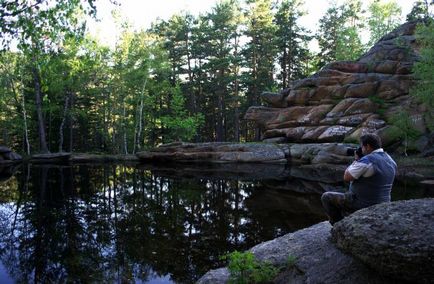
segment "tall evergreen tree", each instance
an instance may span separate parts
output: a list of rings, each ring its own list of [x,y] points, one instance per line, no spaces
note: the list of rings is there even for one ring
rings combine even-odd
[[[339,6],[337,2],[332,2],[332,6],[327,11],[325,15],[319,21],[320,25],[319,30],[316,36],[320,49],[318,67],[320,68],[333,61],[340,60],[355,60],[360,56],[364,49],[359,35],[363,25],[360,16],[362,13],[361,4],[360,0],[348,0]]]
[[[297,23],[298,19],[306,13],[302,10],[303,2],[299,0],[284,0],[277,6],[278,10],[273,21],[277,25],[276,39],[278,50],[278,58],[280,69],[280,73],[277,77],[281,80],[280,87],[287,88],[290,82],[304,77],[307,75],[306,64],[309,60],[309,51],[307,48],[307,44],[311,39],[308,35],[308,31]]]
[[[233,55],[234,49],[233,42],[238,35],[237,32],[238,23],[237,18],[239,14],[237,12],[239,8],[236,2],[231,0],[218,3],[206,17],[208,24],[208,32],[207,51],[208,59],[207,63],[203,66],[205,70],[210,78],[208,88],[210,99],[210,103],[213,107],[212,111],[215,122],[215,137],[216,141],[225,141],[226,139],[228,118],[227,105],[229,101],[230,85],[233,81],[234,74],[232,73]]]
[[[272,20],[274,16],[272,12],[270,0],[247,0],[248,10],[246,13],[247,28],[245,34],[248,40],[244,48],[243,53],[246,71],[243,76],[243,84],[246,86],[247,106],[260,105],[260,93],[267,90],[271,90],[275,88],[274,76],[274,64],[277,51],[275,41],[276,27]],[[257,128],[253,135],[248,134],[252,139],[259,140],[260,136],[260,132]]]

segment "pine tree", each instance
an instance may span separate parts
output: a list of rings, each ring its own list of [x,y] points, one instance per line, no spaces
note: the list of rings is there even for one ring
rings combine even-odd
[[[360,0],[348,0],[341,5],[338,5],[337,2],[333,2],[331,7],[327,11],[325,15],[320,20],[320,27],[316,36],[320,49],[318,67],[320,68],[333,61],[340,60],[355,60],[364,52],[364,47],[361,42],[360,36],[360,32],[363,26],[360,16],[363,12],[361,8],[362,6]]]
[[[278,50],[278,59],[280,67],[280,75],[277,76],[281,80],[280,87],[287,88],[290,82],[290,81],[299,79],[306,76],[308,71],[305,64],[309,59],[309,51],[307,48],[307,43],[312,38],[308,36],[308,31],[297,23],[297,20],[305,14],[305,13],[302,9],[303,2],[298,0],[285,0],[280,3],[277,12],[275,16],[274,21],[277,27],[276,38]]]
[[[247,3],[249,8],[246,14],[247,27],[245,35],[249,39],[243,51],[243,55],[245,59],[245,67],[248,71],[243,73],[243,83],[246,87],[247,102],[247,106],[260,105],[260,93],[267,90],[272,91],[275,86],[274,77],[274,64],[277,51],[275,40],[276,27],[273,23],[273,14],[271,8],[271,0],[248,0]],[[252,139],[259,140],[260,136],[260,132],[257,128],[252,135],[247,135]]]

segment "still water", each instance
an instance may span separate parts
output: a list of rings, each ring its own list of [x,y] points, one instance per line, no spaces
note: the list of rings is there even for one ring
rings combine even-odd
[[[99,165],[36,166],[20,165],[11,177],[5,177],[0,183],[0,283],[63,283],[67,282],[92,283],[192,283],[208,270],[225,265],[220,258],[228,252],[247,249],[259,243],[314,224],[326,219],[320,204],[320,193],[331,186],[342,187],[331,174],[317,182],[314,173],[292,169],[279,165],[235,167],[222,166],[211,168],[181,166],[172,168],[151,166]],[[400,186],[400,198],[406,198],[407,187]]]

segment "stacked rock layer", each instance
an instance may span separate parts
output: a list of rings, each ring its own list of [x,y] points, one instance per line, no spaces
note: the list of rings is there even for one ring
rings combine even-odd
[[[265,93],[261,95],[262,99],[268,106],[257,106],[249,107],[244,119],[255,121],[262,129],[262,139],[266,141],[281,142],[313,143],[330,142],[357,141],[361,134],[374,132],[380,135],[386,145],[395,142],[390,140],[391,123],[396,115],[403,111],[408,112],[417,129],[424,133],[426,128],[423,116],[424,107],[416,102],[408,93],[415,80],[411,72],[413,64],[418,60],[418,46],[414,35],[417,22],[408,22],[385,36],[381,40],[356,62],[343,61],[330,63],[317,73],[305,79],[293,82],[289,88],[283,90],[279,93]]]

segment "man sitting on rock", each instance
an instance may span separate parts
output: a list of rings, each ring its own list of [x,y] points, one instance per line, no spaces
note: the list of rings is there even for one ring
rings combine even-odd
[[[361,136],[360,140],[362,152],[364,156],[360,158],[356,155],[356,159],[345,171],[343,180],[350,183],[349,191],[345,193],[335,192],[325,192],[320,199],[332,225],[336,222],[340,221],[345,216],[355,211],[379,203],[391,201],[391,190],[397,168],[395,161],[381,148],[381,140],[376,134],[368,134]]]

